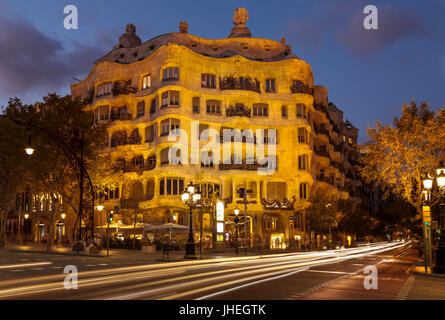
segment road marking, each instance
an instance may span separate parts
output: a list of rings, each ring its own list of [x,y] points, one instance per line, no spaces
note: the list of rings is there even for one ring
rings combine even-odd
[[[200,297],[194,300],[202,300],[207,299],[211,297],[219,295],[233,291],[250,286],[261,283],[285,277],[304,271],[308,270],[308,267],[302,267],[304,268],[299,268],[291,272],[281,275],[265,279],[260,280],[253,282],[245,284],[232,288],[218,292],[204,296]]]
[[[410,290],[414,282],[415,278],[415,276],[411,275],[405,282],[397,295],[395,299],[396,300],[406,300]]]
[[[6,265],[0,265],[0,269],[10,269],[20,267],[30,267],[34,266],[45,265],[52,264],[52,262],[39,262],[37,263],[30,263],[24,264]]]
[[[31,268],[31,270],[39,271],[40,270],[44,270],[44,268]]]
[[[357,273],[353,272],[346,272],[336,271],[320,270],[315,270],[309,269],[311,270],[307,270],[307,272],[311,272],[326,273],[336,274],[353,275]]]
[[[22,269],[16,269],[12,270],[9,271],[13,272],[21,272],[25,270]]]

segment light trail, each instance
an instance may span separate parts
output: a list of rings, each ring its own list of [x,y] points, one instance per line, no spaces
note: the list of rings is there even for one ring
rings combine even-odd
[[[5,269],[29,267],[39,266],[52,264],[52,262],[37,262],[35,263],[27,263],[23,264],[5,265],[0,265],[0,269]]]
[[[167,264],[156,264],[79,272],[78,289],[95,286],[103,286],[139,280],[138,284],[123,288],[115,288],[108,291],[118,291],[162,285],[161,287],[128,294],[122,294],[104,298],[113,300],[118,299],[133,299],[167,292],[171,293],[176,290],[175,294],[165,297],[165,299],[174,299],[189,295],[250,281],[250,284],[243,283],[242,287],[284,276],[295,273],[302,268],[308,268],[319,265],[334,263],[395,249],[408,244],[387,243],[366,247],[319,252],[301,253],[225,258],[211,260],[175,262]],[[68,275],[62,274],[48,276],[14,280],[0,283],[0,287],[4,287],[9,284],[15,285],[19,283],[58,280],[57,282],[28,285],[0,290],[0,298],[37,294],[60,290],[64,290],[63,279]],[[220,268],[222,263],[228,265],[229,269],[216,270],[180,276],[189,271],[198,271],[199,269]],[[214,284],[218,281],[226,281],[229,277],[233,278],[234,274],[238,277],[245,278]],[[180,289],[189,289],[197,286],[202,286],[197,289],[176,293]],[[166,279],[146,281],[157,277],[169,277]],[[214,293],[213,296],[223,293]]]

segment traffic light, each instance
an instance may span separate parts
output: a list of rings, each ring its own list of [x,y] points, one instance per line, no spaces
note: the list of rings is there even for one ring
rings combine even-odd
[[[109,222],[112,222],[113,220],[113,211],[111,211],[109,215]]]

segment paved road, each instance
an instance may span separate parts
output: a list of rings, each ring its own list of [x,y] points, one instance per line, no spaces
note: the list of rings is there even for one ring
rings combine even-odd
[[[14,257],[2,254],[0,261],[0,299],[200,299],[331,299],[338,298],[343,299],[360,298],[369,299],[373,294],[381,299],[393,298],[399,294],[408,276],[402,271],[412,262],[408,260],[400,270],[392,266],[400,266],[400,258],[394,260],[393,255],[405,251],[409,245],[398,243],[381,243],[369,247],[319,252],[283,254],[268,256],[224,258],[219,259],[148,264],[143,261],[133,260],[125,263],[99,258],[47,255],[38,255],[30,253],[15,253]],[[366,290],[363,286],[363,268],[367,265],[377,265],[379,273],[379,290]],[[78,267],[78,290],[65,290],[63,269],[68,263]],[[21,255],[18,264],[17,254]],[[337,285],[337,289],[331,289]]]

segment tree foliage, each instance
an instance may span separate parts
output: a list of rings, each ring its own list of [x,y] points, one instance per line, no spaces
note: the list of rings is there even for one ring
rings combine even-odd
[[[360,173],[367,183],[371,183],[383,190],[386,198],[391,193],[400,197],[416,208],[420,214],[422,199],[422,178],[424,173],[432,171],[438,164],[439,159],[445,155],[445,109],[440,109],[437,114],[424,103],[419,106],[413,101],[408,105],[403,105],[401,118],[394,118],[392,125],[383,125],[379,122],[375,122],[375,127],[367,129],[368,141],[360,147],[364,155],[362,159],[363,163]]]

